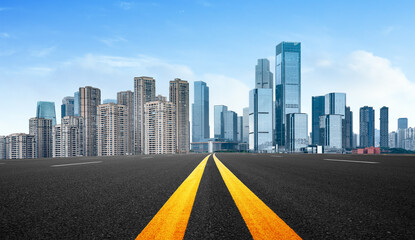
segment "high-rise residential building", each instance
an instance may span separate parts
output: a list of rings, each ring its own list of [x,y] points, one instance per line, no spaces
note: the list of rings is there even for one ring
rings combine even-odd
[[[297,42],[282,42],[276,46],[276,55],[275,62],[276,66],[275,75],[276,92],[275,131],[276,138],[275,141],[278,145],[280,147],[285,145],[285,126],[286,114],[293,113],[301,113],[301,43]]]
[[[323,139],[320,139],[320,116],[326,115],[325,114],[325,96],[315,96],[313,97],[312,98],[312,127],[311,140],[312,144],[324,145],[323,144]]]
[[[127,124],[126,135],[127,133],[126,142],[126,154],[131,155],[135,153],[134,148],[134,94],[133,92],[128,90],[129,91],[122,91],[117,93],[117,103],[126,106],[127,116]]]
[[[320,116],[320,139],[323,139],[323,144],[325,151],[337,151],[341,150],[343,146],[342,143],[342,130],[343,116],[339,114],[330,114],[326,115]]]
[[[6,139],[6,159],[19,159],[36,158],[37,152],[36,154],[35,137],[32,135],[21,133],[15,133],[17,134],[12,134],[7,136]]]
[[[398,121],[398,129],[404,129],[408,128],[408,118],[399,118]]]
[[[84,118],[85,122],[85,156],[97,156],[97,106],[101,104],[101,93],[100,89],[89,86],[79,88],[79,113],[80,117]]]
[[[389,134],[389,139],[388,139],[389,141],[388,142],[389,148],[395,148],[399,147],[397,145],[397,132],[393,131],[390,133]]]
[[[242,142],[247,143],[249,143],[249,107],[245,108],[243,108],[243,138]]]
[[[210,137],[209,114],[209,88],[205,82],[201,81],[195,81],[194,84],[194,102],[192,105],[192,142],[199,142]]]
[[[273,145],[273,106],[272,95],[273,97],[272,89],[268,88],[256,88],[251,90],[249,94],[249,148],[251,151],[264,152],[271,152]]]
[[[145,148],[144,154],[172,154],[176,153],[176,120],[175,112],[176,110],[175,105],[171,102],[166,101],[165,97],[158,96],[155,101],[146,102],[144,109],[145,123]]]
[[[224,113],[224,139],[233,142],[237,142],[237,114],[233,111],[227,111],[225,112]]]
[[[127,130],[128,124],[127,117],[128,119],[127,107],[124,105],[111,103],[99,105],[97,108],[98,113],[97,118],[98,123],[97,136],[97,144],[98,156],[110,156],[125,155],[127,146]]]
[[[270,63],[268,59],[258,59],[258,62],[255,68],[255,88],[269,88],[273,89],[273,75],[271,71],[270,70]]]
[[[145,147],[145,124],[144,109],[145,103],[155,100],[155,78],[150,77],[141,76],[143,77],[135,77],[134,80],[134,122],[135,120],[134,127],[134,142],[135,154],[143,154]]]
[[[189,110],[189,82],[176,78],[170,82],[169,100],[173,103],[176,109],[176,138],[177,136],[176,143],[176,153],[188,153],[190,148],[190,128],[189,115],[190,117]]]
[[[224,117],[225,114],[228,110],[227,106],[221,105],[215,105],[214,108],[214,138],[223,139],[225,138],[225,128],[224,121],[225,123]]]
[[[38,101],[37,104],[37,106],[36,117],[39,118],[51,119],[52,121],[52,125],[53,127],[56,123],[55,102]]]
[[[309,142],[308,139],[308,118],[307,114],[303,113],[292,113],[286,115],[286,151],[291,152],[301,152],[303,148],[307,147]]]
[[[360,147],[374,147],[375,145],[375,112],[373,108],[371,107],[365,106],[361,108],[360,109],[360,143]]]
[[[388,107],[385,106],[380,109],[380,147],[384,148],[388,148],[389,146],[389,120]]]
[[[353,113],[350,109],[350,107],[346,107],[345,112],[344,128],[343,137],[343,148],[347,149],[349,150],[353,148]]]
[[[63,98],[61,108],[61,118],[65,117],[66,116],[74,116],[74,97],[70,96],[66,96],[68,97]]]
[[[85,137],[85,133],[84,131],[85,127],[85,123],[82,117],[69,116],[65,116],[62,120],[61,124],[58,124],[54,126],[52,134],[53,138],[53,157],[67,157],[84,156],[85,148],[84,143]]]
[[[78,117],[80,116],[79,105],[80,104],[79,97],[79,91],[76,91],[74,94],[74,116]]]
[[[0,160],[6,159],[6,137],[4,136],[0,136]]]
[[[48,158],[52,157],[52,145],[53,147],[52,138],[52,121],[51,119],[39,118],[35,117],[37,118],[31,118],[29,121],[29,134],[34,136],[35,146],[35,158]]]
[[[237,140],[238,142],[242,142],[243,140],[243,116],[238,116],[237,121]]]
[[[104,104],[112,103],[117,104],[117,99],[104,99],[103,101],[103,105]]]

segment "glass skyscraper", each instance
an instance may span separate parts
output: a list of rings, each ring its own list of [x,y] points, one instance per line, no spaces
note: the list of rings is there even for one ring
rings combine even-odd
[[[325,114],[335,114],[342,115],[342,116],[344,120],[345,115],[346,101],[346,94],[344,93],[330,93],[325,95]]]
[[[374,147],[375,145],[375,112],[373,108],[371,107],[365,106],[361,108],[360,109],[360,141],[359,143],[360,147]]]
[[[273,88],[273,75],[271,71],[270,73],[270,63],[268,59],[258,59],[258,62],[255,69],[255,88]]]
[[[343,144],[342,143],[342,125],[343,119],[342,119],[344,116],[337,114],[329,114],[321,116],[320,117],[320,138],[323,139],[323,145],[325,149],[325,153],[327,151],[337,151],[341,149],[342,149]]]
[[[316,97],[312,97],[312,129],[311,140],[312,144],[319,145],[324,145],[323,140],[320,140],[320,116],[325,115],[325,96],[314,96]]]
[[[201,81],[195,81],[194,84],[194,102],[192,105],[192,142],[199,142],[210,137],[209,116],[209,88],[205,82]]]
[[[56,124],[56,119],[55,104],[54,102],[38,101],[37,104],[37,108],[36,117],[38,118],[51,119],[52,121],[52,126],[55,126]]]
[[[398,129],[404,129],[408,128],[408,119],[406,118],[399,118],[398,121]]]
[[[249,94],[249,148],[251,151],[262,152],[271,152],[273,145],[273,103],[272,99],[273,95],[271,88],[256,88],[251,90]]]
[[[297,42],[282,42],[276,46],[276,62],[275,60],[276,68],[275,70],[276,94],[275,131],[276,135],[276,143],[280,146],[285,146],[285,128],[286,114],[293,113],[301,113],[301,43]]]
[[[74,93],[74,116],[78,116],[76,117],[80,116],[79,113],[79,91],[78,91]]]
[[[385,106],[380,109],[380,147],[385,148],[387,148],[389,144],[389,129],[388,131],[389,124],[388,107]]]
[[[215,105],[214,108],[214,138],[223,139],[225,138],[225,129],[224,122],[225,114],[228,110],[227,106],[221,105]]]
[[[61,118],[64,118],[66,116],[74,116],[74,97],[69,96],[64,98],[63,97],[61,108]]]
[[[233,142],[237,142],[237,115],[235,112],[231,111],[227,111],[223,113],[224,117],[224,124],[223,122],[224,128],[224,139]]]
[[[303,113],[293,113],[286,115],[286,151],[291,152],[301,152],[301,149],[308,146],[308,118],[307,114]]]

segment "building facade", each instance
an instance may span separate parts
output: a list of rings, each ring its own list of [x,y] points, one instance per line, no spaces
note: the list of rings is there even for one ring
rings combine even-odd
[[[79,88],[79,114],[85,121],[85,156],[97,156],[97,108],[101,103],[101,93],[100,89],[89,86]]]
[[[190,149],[190,128],[189,115],[190,117],[189,110],[189,82],[177,78],[170,82],[170,88],[169,95],[170,102],[172,102],[176,108],[175,113],[176,111],[176,153],[188,153]]]
[[[37,152],[36,154],[35,137],[32,135],[21,133],[15,133],[17,134],[12,134],[7,136],[5,140],[6,148],[6,159],[31,159],[36,158]]]
[[[210,135],[209,116],[209,88],[205,82],[201,81],[195,81],[194,84],[194,102],[192,105],[192,142],[199,142],[205,139],[209,139]]]
[[[126,106],[127,118],[126,140],[126,154],[128,155],[132,155],[135,153],[134,146],[134,94],[133,92],[128,90],[129,91],[122,91],[117,93],[117,104],[120,104]]]
[[[144,154],[172,154],[176,153],[176,115],[176,109],[173,103],[166,101],[166,98],[162,97],[157,97],[157,100],[148,102],[145,105],[145,139],[146,141]]]
[[[52,148],[53,144],[52,139],[52,121],[51,119],[39,118],[35,117],[37,118],[33,118],[29,119],[29,135],[30,135],[34,136],[35,148],[35,158],[48,158],[52,157]]]
[[[249,143],[249,107],[245,108],[243,108],[243,137],[242,142],[247,143]]]
[[[52,125],[53,127],[56,123],[55,102],[38,101],[37,104],[36,118],[43,118],[52,120]]]
[[[271,71],[270,70],[270,63],[268,59],[258,59],[258,62],[255,68],[255,88],[273,88],[273,75]]]
[[[214,108],[214,138],[219,139],[224,139],[225,137],[225,124],[224,126],[225,119],[224,121],[225,114],[228,110],[227,106],[221,105],[215,105]]]
[[[155,100],[155,90],[156,84],[154,78],[142,76],[143,77],[135,77],[134,80],[134,140],[134,144],[135,154],[143,154],[145,147],[145,124],[144,107],[146,103]]]
[[[312,97],[312,124],[311,143],[314,145],[323,145],[323,139],[320,139],[320,116],[326,115],[325,114],[325,96],[316,96]]]
[[[74,116],[74,97],[70,96],[66,96],[68,97],[63,98],[61,108],[61,118],[65,117],[66,116]]]
[[[273,147],[273,112],[272,89],[262,88],[250,90],[249,99],[249,148],[251,151],[262,152],[271,152]]]
[[[276,56],[275,61],[276,67],[275,72],[276,92],[275,97],[276,95],[275,128],[275,135],[276,137],[275,142],[280,146],[285,146],[285,126],[286,114],[295,113],[301,113],[301,43],[295,42],[282,42],[276,46]]]
[[[224,139],[231,142],[237,142],[237,118],[238,118],[237,114],[233,111],[228,111],[224,112],[224,123],[223,121],[224,129]]]
[[[371,107],[365,106],[361,108],[360,109],[360,139],[359,144],[360,142],[360,147],[374,147],[375,145],[375,112],[373,108]]]
[[[309,141],[308,138],[308,115],[304,113],[292,113],[286,115],[286,143],[285,147],[287,152],[302,152],[302,148],[303,149],[308,146]]]
[[[350,150],[353,148],[353,113],[350,108],[351,107],[346,107],[345,114],[343,134],[343,148]]]
[[[388,148],[389,146],[389,120],[388,107],[385,106],[380,109],[380,147],[383,148]]]
[[[85,120],[81,117],[67,116],[62,119],[62,123],[54,126],[52,134],[53,138],[53,157],[68,157],[85,156],[85,144],[84,146],[85,138]]]
[[[343,146],[342,141],[342,130],[343,116],[338,114],[330,114],[326,115],[320,116],[320,138],[323,139],[323,145],[326,153],[327,152],[333,151],[336,152],[341,151]]]
[[[399,118],[398,121],[398,129],[404,129],[408,128],[408,119],[406,118]]]
[[[4,136],[0,136],[0,160],[6,159],[6,137]]]
[[[79,91],[76,91],[74,94],[74,116],[78,117],[80,116],[79,105],[80,107],[79,95]]]
[[[237,119],[237,141],[239,142],[243,142],[243,116],[238,116]]]

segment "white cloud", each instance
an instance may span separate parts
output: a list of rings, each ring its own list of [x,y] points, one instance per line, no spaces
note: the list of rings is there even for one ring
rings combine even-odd
[[[119,3],[118,6],[123,9],[125,10],[129,10],[134,6],[134,2],[124,1],[123,1]]]
[[[110,38],[100,39],[101,42],[110,47],[112,47],[117,43],[126,42],[128,41],[124,38],[120,37],[113,37],[115,38]]]

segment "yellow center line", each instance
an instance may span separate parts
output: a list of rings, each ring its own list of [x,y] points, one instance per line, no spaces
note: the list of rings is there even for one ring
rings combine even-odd
[[[161,239],[165,240],[172,239],[183,239],[194,202],[197,191],[207,162],[210,156],[209,155],[201,162],[185,180],[173,194],[143,230],[137,237],[136,239]]]
[[[227,187],[243,218],[251,234],[254,239],[301,239],[296,233],[263,202],[247,187],[213,154],[214,160]]]

